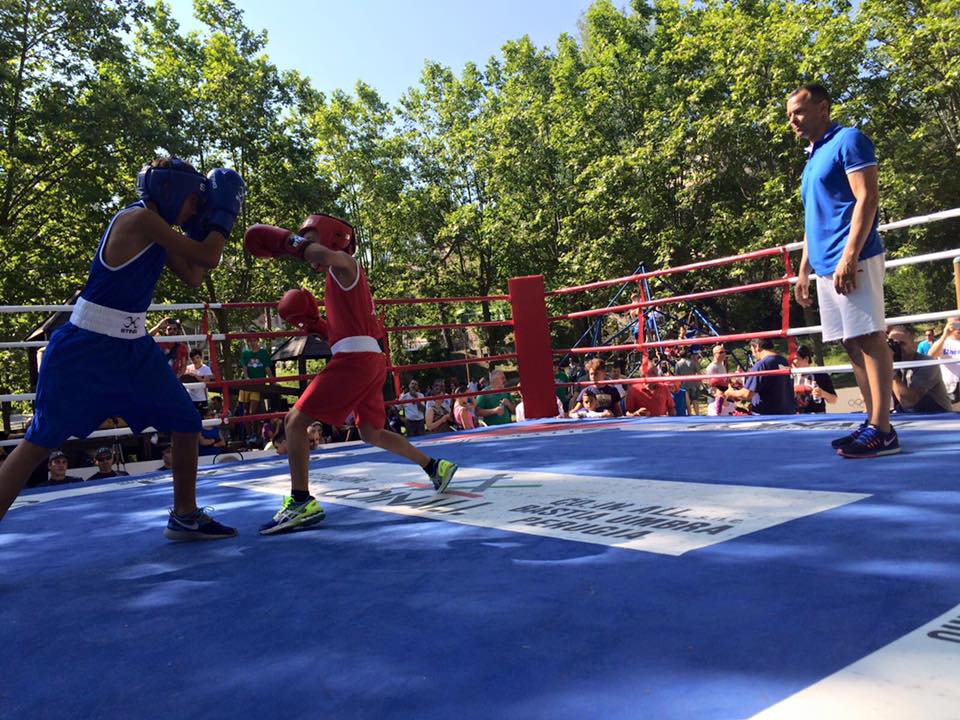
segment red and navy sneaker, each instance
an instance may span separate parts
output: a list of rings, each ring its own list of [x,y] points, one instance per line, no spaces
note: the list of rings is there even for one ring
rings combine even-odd
[[[218,522],[206,513],[205,508],[199,508],[187,515],[177,515],[171,510],[167,526],[164,531],[165,537],[171,540],[182,541],[213,540],[229,538],[237,536],[238,532],[235,528],[228,527]]]
[[[896,432],[892,427],[888,433],[883,433],[873,425],[869,425],[862,430],[852,442],[837,449],[837,454],[846,458],[871,458],[900,453],[901,450]]]

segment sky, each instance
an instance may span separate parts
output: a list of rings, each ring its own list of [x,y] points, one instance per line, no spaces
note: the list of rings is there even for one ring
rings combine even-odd
[[[458,75],[468,60],[483,66],[491,55],[498,55],[502,44],[527,34],[535,45],[553,47],[562,32],[578,37],[578,20],[591,3],[586,0],[234,0],[236,6],[244,11],[244,24],[253,31],[267,30],[269,39],[267,53],[271,61],[282,70],[294,69],[310,78],[315,88],[328,94],[338,88],[352,93],[357,79],[374,87],[386,102],[394,103],[406,89],[417,84],[426,59],[451,67]],[[201,27],[193,18],[193,0],[165,0],[184,31]]]

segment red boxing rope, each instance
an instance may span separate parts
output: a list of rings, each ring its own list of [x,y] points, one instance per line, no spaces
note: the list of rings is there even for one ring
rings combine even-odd
[[[520,391],[520,385],[513,386],[496,389],[490,389],[458,393],[426,396],[404,400],[397,399],[386,401],[386,406],[415,403],[448,399],[453,399],[463,397],[474,397],[484,395],[508,392],[516,392]]]
[[[422,304],[466,302],[503,301],[510,299],[509,295],[492,295],[488,296],[451,297],[431,298],[390,298],[375,300],[375,305],[399,305]]]
[[[515,353],[506,354],[476,358],[466,358],[459,360],[445,361],[394,366],[395,365],[388,365],[387,370],[397,372],[459,366],[473,364],[515,359],[517,357]]]
[[[665,347],[714,344],[764,338],[778,338],[784,336],[782,329],[772,331],[760,331],[748,333],[740,333],[714,336],[710,335],[705,335],[687,338],[649,342],[589,347],[565,348],[555,349],[551,352],[555,355],[596,353],[601,352],[610,352],[649,349]]]
[[[774,256],[788,250],[785,246],[779,246],[733,256],[728,256],[707,261],[703,261],[680,266],[642,273],[614,279],[554,290],[547,293],[548,296],[556,296],[638,281],[655,277],[730,264],[745,260]]]
[[[504,321],[483,321],[467,323],[455,323],[401,326],[393,326],[383,328],[388,332],[401,332],[431,330],[454,329],[467,329],[479,327],[513,326],[513,320],[506,320]]]
[[[637,303],[628,304],[575,312],[549,317],[550,322],[624,312],[629,310],[674,303],[686,302],[704,298],[735,294],[784,286],[788,286],[790,282],[790,277],[739,286],[699,292],[644,301]]]

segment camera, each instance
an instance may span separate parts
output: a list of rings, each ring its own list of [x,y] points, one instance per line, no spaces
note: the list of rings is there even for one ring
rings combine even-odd
[[[900,342],[896,340],[888,339],[887,343],[891,350],[893,355],[894,362],[900,362],[902,359],[902,346]]]

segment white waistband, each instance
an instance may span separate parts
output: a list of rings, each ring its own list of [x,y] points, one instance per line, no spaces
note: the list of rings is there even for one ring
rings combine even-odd
[[[381,353],[382,351],[377,341],[373,337],[367,336],[353,336],[340,339],[331,347],[331,351],[334,355],[343,352],[372,352]]]
[[[146,312],[133,313],[102,306],[85,300],[81,297],[77,301],[70,317],[70,322],[77,327],[100,334],[122,339],[137,339],[146,335],[145,326]]]

